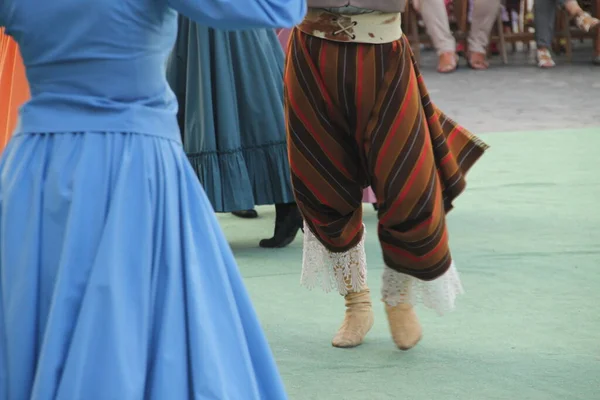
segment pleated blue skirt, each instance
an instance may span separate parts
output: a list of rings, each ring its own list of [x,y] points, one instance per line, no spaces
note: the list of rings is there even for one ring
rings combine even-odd
[[[185,151],[216,212],[226,212],[250,209],[257,205],[294,202],[287,151],[286,132],[283,105],[283,75],[284,55],[274,29],[262,29],[243,31],[221,31],[199,25],[180,15],[177,41],[168,65],[167,76],[170,84],[178,99],[180,109],[179,117]]]
[[[286,395],[275,364],[231,252],[206,197],[178,142],[162,138],[128,133],[21,134],[12,139],[0,160],[0,400],[80,400],[285,399]]]

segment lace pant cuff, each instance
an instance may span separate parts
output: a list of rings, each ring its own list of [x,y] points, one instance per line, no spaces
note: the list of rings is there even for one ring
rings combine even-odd
[[[358,292],[367,288],[367,275],[365,245],[366,229],[361,240],[355,247],[348,251],[340,253],[331,252],[323,246],[305,224],[301,284],[310,289],[320,287],[326,292],[336,291],[342,295],[352,292]],[[455,309],[456,298],[464,292],[457,269],[453,263],[446,273],[433,281],[423,281],[408,275],[400,273],[388,267],[384,267],[382,289],[382,300],[389,305],[406,304],[416,305],[420,303],[442,315]]]
[[[343,296],[351,292],[359,292],[367,288],[366,254],[364,245],[366,230],[363,234],[361,241],[353,248],[345,252],[335,253],[328,250],[315,236],[305,223],[304,228],[303,261],[302,266],[301,284],[309,289],[313,289],[319,286],[326,292],[337,291]]]
[[[416,305],[421,302],[425,307],[435,310],[440,315],[454,310],[456,298],[464,292],[458,272],[453,263],[445,274],[432,281],[423,281],[408,275],[400,273],[388,267],[385,267],[382,278],[382,300],[390,306],[394,306],[398,304],[409,304]]]

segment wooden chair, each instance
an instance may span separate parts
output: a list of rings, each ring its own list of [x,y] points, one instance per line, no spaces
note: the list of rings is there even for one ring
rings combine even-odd
[[[500,6],[498,13],[496,24],[496,29],[498,37],[499,48],[503,63],[504,65],[508,64],[508,59],[506,45],[506,38],[505,34],[503,17],[502,13],[503,9]]]
[[[528,23],[527,17],[530,2],[535,0],[521,0],[520,3],[518,12],[517,31],[513,30],[512,23],[509,32],[504,31],[504,26],[501,14],[498,18],[496,30],[497,30],[496,34],[491,38],[500,43],[500,50],[504,65],[508,63],[507,50],[507,45],[511,44],[513,48],[513,51],[516,50],[517,43],[522,43],[525,51],[530,51],[530,43],[535,40],[535,33],[532,31],[533,25]]]

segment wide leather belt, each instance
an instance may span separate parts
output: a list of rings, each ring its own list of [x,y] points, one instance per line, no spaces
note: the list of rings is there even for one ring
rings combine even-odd
[[[401,18],[401,13],[384,13],[375,11],[362,14],[339,14],[320,9],[309,8],[306,16],[302,23],[298,24],[297,28],[306,34],[328,40],[340,42],[349,42],[379,44],[394,42],[402,37]]]

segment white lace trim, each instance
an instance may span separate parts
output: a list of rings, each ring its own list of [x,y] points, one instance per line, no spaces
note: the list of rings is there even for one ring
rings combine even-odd
[[[458,272],[453,263],[445,274],[432,281],[423,281],[408,275],[400,273],[387,267],[384,268],[382,290],[382,300],[392,307],[398,304],[407,304],[417,305],[417,303],[421,303],[426,307],[434,310],[441,315],[454,310],[456,297],[464,292],[463,287]]]
[[[305,223],[304,228],[303,261],[301,279],[301,284],[309,289],[313,289],[319,286],[326,292],[337,291],[343,296],[351,292],[358,292],[367,288],[366,254],[364,244],[366,232],[364,230],[362,240],[353,248],[345,252],[337,253],[331,252],[321,244]]]
[[[301,279],[301,285],[309,289],[313,289],[320,286],[325,292],[336,291],[342,295],[346,295],[350,292],[358,292],[367,288],[367,275],[365,245],[366,229],[360,242],[353,248],[346,252],[336,253],[329,251],[315,236],[305,223],[304,228],[303,261]],[[391,306],[399,304],[409,304],[416,305],[420,303],[442,315],[454,309],[456,298],[464,292],[457,269],[453,263],[446,273],[433,281],[423,281],[408,275],[397,272],[384,266],[382,290],[382,300]]]

